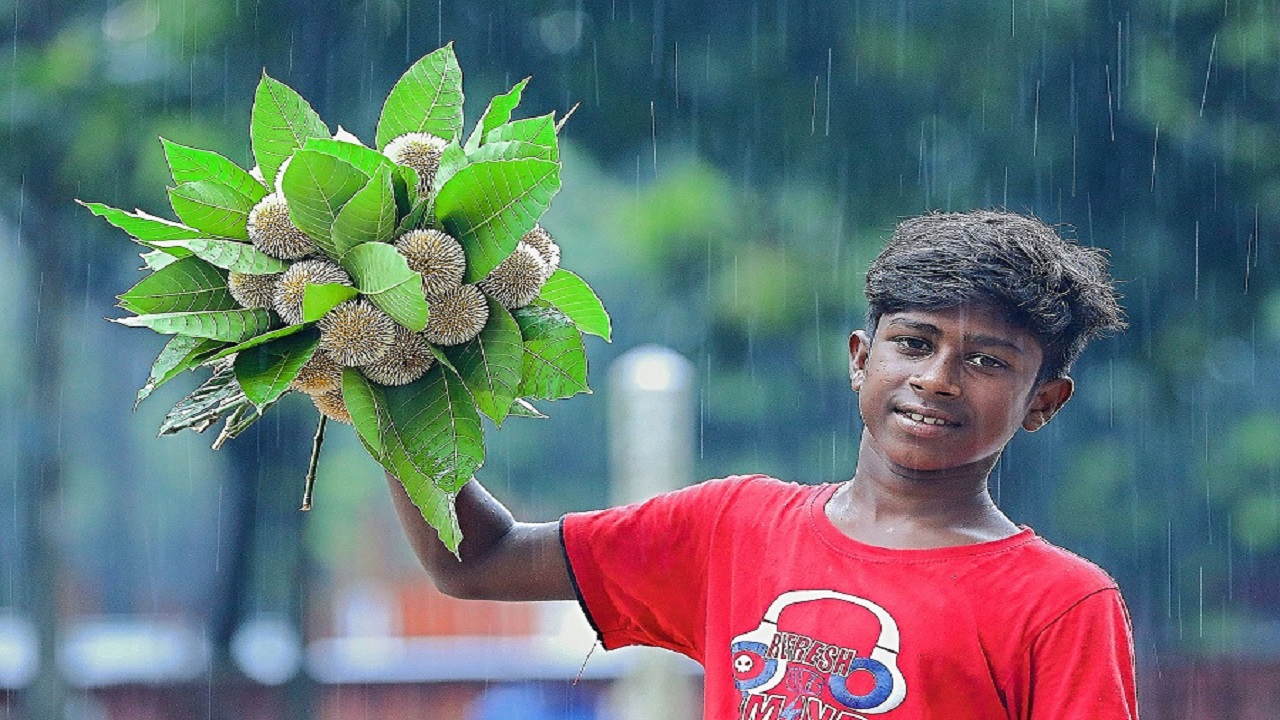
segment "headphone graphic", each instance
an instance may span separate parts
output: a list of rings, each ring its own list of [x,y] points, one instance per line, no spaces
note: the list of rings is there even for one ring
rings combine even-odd
[[[776,686],[784,676],[788,661],[784,658],[769,658],[768,652],[778,631],[777,623],[783,609],[794,604],[819,600],[838,600],[857,605],[873,613],[881,626],[880,634],[869,657],[856,657],[851,661],[848,675],[833,674],[829,676],[828,687],[833,697],[848,708],[873,714],[886,712],[900,705],[906,694],[906,682],[897,665],[900,635],[896,622],[886,610],[866,599],[829,590],[800,590],[783,593],[770,605],[758,627],[733,639],[731,646],[736,688],[741,691],[763,692]],[[859,672],[868,672],[874,679],[874,687],[864,694],[856,694],[848,688],[849,678]]]

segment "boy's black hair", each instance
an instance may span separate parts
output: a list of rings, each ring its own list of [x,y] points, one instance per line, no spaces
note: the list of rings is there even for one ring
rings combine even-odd
[[[1041,343],[1044,355],[1038,376],[1040,380],[1065,376],[1089,339],[1122,330],[1126,325],[1104,251],[1066,241],[1038,218],[1002,211],[981,210],[962,213],[932,213],[900,222],[881,254],[872,262],[867,273],[868,331],[872,336],[882,314],[910,309],[938,310],[971,303],[990,304],[1006,313],[1011,321],[1029,330]]]

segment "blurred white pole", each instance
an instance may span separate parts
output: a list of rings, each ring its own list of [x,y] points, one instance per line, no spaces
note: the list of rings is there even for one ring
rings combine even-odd
[[[696,434],[693,379],[695,370],[689,361],[671,349],[648,344],[629,351],[616,360],[609,373],[610,423],[611,503],[623,504],[641,501],[692,483]],[[615,716],[620,720],[689,720],[700,717],[700,703],[692,677],[681,669],[681,659],[666,651],[648,648],[635,654],[637,661],[628,675],[616,681],[614,692]]]

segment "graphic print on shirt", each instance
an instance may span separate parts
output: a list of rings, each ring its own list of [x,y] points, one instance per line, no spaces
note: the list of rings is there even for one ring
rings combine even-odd
[[[867,599],[830,590],[796,590],[783,593],[771,603],[758,627],[734,638],[731,643],[734,684],[742,695],[738,720],[862,720],[896,709],[906,698],[907,684],[897,665],[900,640],[897,622],[884,608]]]

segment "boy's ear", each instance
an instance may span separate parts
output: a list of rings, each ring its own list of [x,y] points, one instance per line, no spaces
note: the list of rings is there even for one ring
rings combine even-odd
[[[850,370],[850,377],[852,389],[856,392],[860,391],[864,381],[866,364],[871,344],[871,339],[863,329],[852,332],[849,338]]]
[[[1031,404],[1021,426],[1028,431],[1033,432],[1046,425],[1059,410],[1066,404],[1073,394],[1074,382],[1070,377],[1062,377],[1048,380],[1040,384],[1033,393]]]

